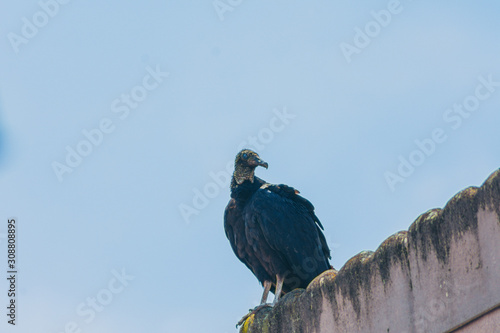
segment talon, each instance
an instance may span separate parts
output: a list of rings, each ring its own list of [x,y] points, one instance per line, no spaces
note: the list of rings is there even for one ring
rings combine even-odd
[[[236,328],[237,328],[243,324],[247,319],[253,315],[257,314],[258,312],[264,308],[269,307],[273,307],[273,304],[264,303],[259,305],[253,309],[249,309],[250,312],[248,314],[241,318],[239,322],[237,323]]]

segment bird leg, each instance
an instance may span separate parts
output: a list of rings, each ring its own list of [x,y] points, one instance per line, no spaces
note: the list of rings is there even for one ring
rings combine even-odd
[[[273,284],[269,281],[264,281],[264,289],[261,301],[261,305],[266,303],[267,301],[268,295],[272,285]]]
[[[277,280],[275,294],[275,299],[274,297],[273,305],[277,304],[278,300],[279,301],[282,291],[283,284],[284,282],[284,278],[279,275],[276,276]]]
[[[236,327],[240,326],[251,316],[255,314],[265,307],[271,307],[274,305],[266,303],[270,289],[271,289],[272,283],[269,281],[264,281],[264,289],[261,301],[261,304],[254,308],[255,309],[250,309],[251,312],[250,312],[246,315],[237,323]]]

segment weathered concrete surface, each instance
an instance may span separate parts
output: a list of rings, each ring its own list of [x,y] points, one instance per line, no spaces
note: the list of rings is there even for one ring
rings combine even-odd
[[[480,316],[461,326],[454,330],[450,331],[450,333],[468,333],[491,332],[493,333],[500,332],[500,307],[497,308]]]
[[[500,332],[500,310],[488,311],[500,304],[500,170],[496,170],[480,188],[471,187],[460,192],[448,202],[444,209],[433,209],[421,215],[409,228],[390,237],[374,252],[365,251],[350,259],[339,272],[327,271],[315,279],[306,290],[296,290],[286,295],[273,309],[267,308],[249,318],[239,331],[243,333],[283,333],[306,332],[316,333],[357,332],[409,333],[476,332]]]

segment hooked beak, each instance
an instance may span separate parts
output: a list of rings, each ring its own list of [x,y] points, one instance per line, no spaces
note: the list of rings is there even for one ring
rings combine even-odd
[[[268,163],[259,159],[259,163],[258,165],[263,167],[267,169],[268,169]]]
[[[262,160],[258,157],[255,157],[252,162],[254,162],[251,164],[254,164],[256,166],[261,166],[267,169],[268,169],[268,163]]]

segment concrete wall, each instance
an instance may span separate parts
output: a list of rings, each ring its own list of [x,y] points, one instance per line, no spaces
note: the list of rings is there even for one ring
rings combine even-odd
[[[296,290],[288,294],[272,309],[266,308],[247,320],[239,332],[246,333],[268,332],[277,333],[310,332],[320,333],[351,332],[381,332],[385,333],[500,332],[500,272],[500,170],[496,170],[480,188],[471,187],[459,193],[448,202],[444,209],[433,209],[421,215],[410,227],[408,231],[399,232],[385,240],[375,252],[365,251],[350,259],[338,273],[332,270],[324,273],[315,279],[306,290]]]

